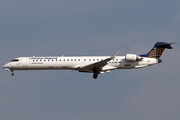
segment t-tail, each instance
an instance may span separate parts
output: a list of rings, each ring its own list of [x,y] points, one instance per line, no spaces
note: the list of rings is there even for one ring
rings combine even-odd
[[[175,44],[173,43],[159,42],[157,42],[152,49],[151,49],[149,53],[140,55],[140,57],[146,57],[158,59],[160,58],[162,54],[166,47],[166,49],[173,49],[171,46],[171,44]]]

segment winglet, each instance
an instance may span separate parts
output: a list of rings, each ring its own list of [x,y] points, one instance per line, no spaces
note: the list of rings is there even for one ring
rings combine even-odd
[[[111,59],[115,58],[115,57],[118,53],[120,51],[118,51],[110,57]]]

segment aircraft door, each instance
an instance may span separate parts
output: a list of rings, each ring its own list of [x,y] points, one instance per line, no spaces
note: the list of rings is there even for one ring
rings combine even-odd
[[[22,58],[22,65],[23,67],[27,67],[28,65],[28,58]]]

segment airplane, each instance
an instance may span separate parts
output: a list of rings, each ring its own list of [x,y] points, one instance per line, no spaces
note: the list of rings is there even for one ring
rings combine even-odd
[[[118,51],[114,54],[111,56],[69,56],[65,57],[65,56],[44,57],[35,57],[37,56],[29,57],[19,57],[12,60],[8,63],[3,66],[3,68],[7,71],[12,71],[11,75],[14,76],[14,70],[73,70],[81,72],[93,73],[93,78],[96,79],[100,73],[110,72],[111,70],[120,69],[136,69],[145,67],[160,63],[163,61],[160,58],[162,54],[165,49],[173,49],[170,45],[175,43],[157,42],[151,50],[146,54],[139,55],[133,54],[127,54],[124,56],[115,56],[117,55],[119,51]]]

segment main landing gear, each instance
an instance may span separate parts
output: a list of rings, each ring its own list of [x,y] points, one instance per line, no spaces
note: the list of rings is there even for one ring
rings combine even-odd
[[[13,70],[11,70],[12,74],[11,72],[11,76],[14,76]]]
[[[94,72],[93,77],[95,80],[97,78],[99,73],[98,70],[94,70],[93,74]]]

